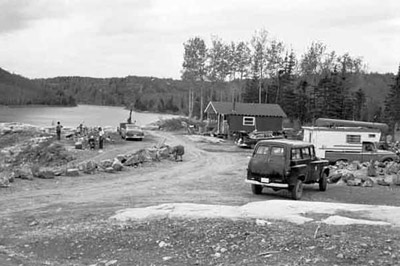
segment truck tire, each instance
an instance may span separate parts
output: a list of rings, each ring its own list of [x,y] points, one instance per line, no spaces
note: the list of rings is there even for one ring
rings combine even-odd
[[[258,185],[252,184],[251,187],[253,194],[254,194],[258,195],[262,193],[262,191],[263,187],[260,185]]]
[[[302,181],[298,179],[295,184],[291,189],[291,191],[292,199],[297,200],[301,199],[303,191],[303,183]]]
[[[327,187],[327,176],[326,172],[323,172],[322,175],[319,180],[319,190],[322,191],[326,191]]]

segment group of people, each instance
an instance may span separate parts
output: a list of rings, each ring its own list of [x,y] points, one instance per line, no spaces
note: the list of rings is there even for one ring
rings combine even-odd
[[[94,132],[89,132],[88,128],[83,126],[83,122],[78,126],[77,130],[77,134],[78,134],[80,138],[82,138],[90,134],[88,138],[88,144],[90,149],[95,149],[96,144],[96,140],[94,136]],[[105,136],[105,133],[102,127],[98,127],[96,131],[97,131],[98,139],[98,145],[99,149],[103,149],[104,140]],[[58,121],[56,127],[56,132],[57,140],[61,140],[61,131],[63,127],[60,122],[61,121]]]

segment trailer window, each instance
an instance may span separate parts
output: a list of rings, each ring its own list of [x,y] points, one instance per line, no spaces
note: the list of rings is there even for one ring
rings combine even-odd
[[[243,117],[243,125],[246,126],[254,126],[255,124],[255,117]]]
[[[361,143],[361,135],[346,135],[346,142],[349,143]]]

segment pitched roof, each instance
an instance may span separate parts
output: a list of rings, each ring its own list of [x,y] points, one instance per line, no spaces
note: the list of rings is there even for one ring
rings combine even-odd
[[[242,103],[237,103],[233,104],[232,102],[211,102],[206,106],[205,112],[212,109],[215,113],[224,114],[235,114],[240,115],[259,116],[282,117],[287,117],[281,107],[277,104],[264,104]]]

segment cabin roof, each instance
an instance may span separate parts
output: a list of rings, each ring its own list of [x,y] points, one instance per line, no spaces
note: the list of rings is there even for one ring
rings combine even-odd
[[[217,114],[232,115],[241,115],[256,116],[279,117],[285,118],[287,117],[285,113],[282,109],[278,104],[261,104],[247,103],[217,102],[209,102],[205,110],[205,112],[211,111]]]

